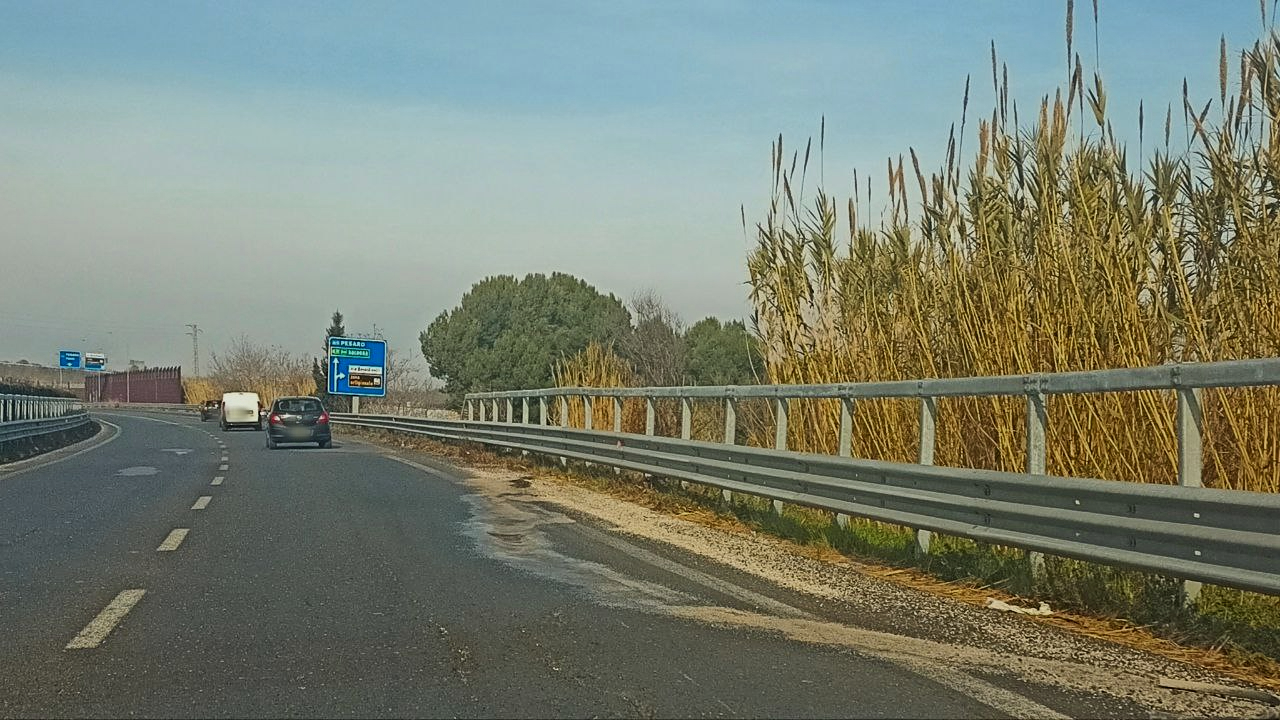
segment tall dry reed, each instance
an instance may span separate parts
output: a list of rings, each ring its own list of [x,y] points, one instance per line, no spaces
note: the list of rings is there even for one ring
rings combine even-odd
[[[1108,118],[1106,89],[1098,72],[1087,78],[1078,54],[1073,56],[1068,18],[1068,56],[1073,59],[1067,84],[1043,98],[1029,125],[1023,125],[993,44],[990,64],[996,106],[976,123],[976,148],[966,155],[962,146],[971,123],[967,83],[959,130],[952,128],[942,168],[926,175],[914,150],[887,163],[887,213],[875,224],[859,211],[873,199],[855,177],[852,197],[840,204],[820,186],[807,199],[803,192],[812,144],[787,158],[779,136],[772,155],[774,191],[747,263],[770,383],[818,383],[1074,371],[1280,355],[1280,59],[1280,37],[1272,32],[1240,55],[1234,81],[1222,43],[1219,95],[1207,104],[1194,104],[1185,88],[1177,110],[1165,110],[1160,141],[1151,152],[1145,109],[1138,111],[1139,152],[1119,141]],[[1049,473],[1162,483],[1176,481],[1172,395],[1152,392],[1123,395],[1052,397],[1049,406]],[[1271,389],[1205,392],[1205,485],[1270,492],[1280,491],[1280,394]],[[938,464],[1022,470],[1024,404],[1016,399],[945,400],[940,403]],[[854,455],[912,462],[916,445],[916,405],[909,401],[862,402],[855,420]],[[839,414],[834,404],[804,403],[793,407],[789,441],[792,447],[832,452]],[[1185,127],[1185,141],[1174,142],[1174,119]]]

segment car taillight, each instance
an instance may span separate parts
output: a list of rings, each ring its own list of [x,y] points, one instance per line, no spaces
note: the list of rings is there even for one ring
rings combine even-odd
[[[281,424],[283,419],[277,414],[272,414],[269,419],[269,424]]]
[[[317,421],[318,424],[327,424],[329,421],[329,415],[327,411],[323,411],[319,417]]]

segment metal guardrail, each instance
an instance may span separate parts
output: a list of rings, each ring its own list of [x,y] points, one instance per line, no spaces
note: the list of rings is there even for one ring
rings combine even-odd
[[[1172,364],[1141,368],[1130,368],[1077,372],[877,382],[805,385],[697,386],[625,388],[557,388],[469,393],[465,397],[469,401],[566,396],[601,397],[692,398],[834,398],[867,399],[986,396],[1012,396],[1032,394],[1066,394],[1280,385],[1280,358],[1259,359],[1205,363]]]
[[[660,437],[514,423],[475,422],[342,414],[331,414],[334,423],[421,434],[448,441],[466,441],[571,459],[703,484],[800,505],[1003,545],[1270,594],[1280,594],[1280,495],[1048,476],[1034,477],[1015,473],[881,462]]]
[[[89,422],[89,418],[79,400],[65,398],[0,394],[0,445],[11,442],[69,430]]]
[[[1039,551],[1144,569],[1189,579],[1183,588],[1189,600],[1199,594],[1198,580],[1273,593],[1280,592],[1280,549],[1256,535],[1280,529],[1280,508],[1274,495],[1202,489],[1202,389],[1280,386],[1280,357],[1249,360],[1079,372],[839,384],[618,388],[554,388],[467,394],[466,419],[483,427],[547,422],[549,402],[557,402],[562,430],[567,430],[568,398],[582,398],[585,428],[594,428],[593,410],[598,402],[613,400],[614,433],[605,436],[635,448],[635,439],[654,436],[656,400],[674,397],[681,405],[681,440],[689,442],[694,401],[724,403],[724,444],[694,443],[698,457],[729,464],[710,473],[681,468],[725,489],[826,508],[842,514],[881,519],[915,528],[918,550],[928,553],[931,530],[1029,549],[1033,572],[1039,568]],[[1169,390],[1176,396],[1177,488],[1046,475],[1046,399],[1053,395]],[[1026,473],[1009,474],[953,468],[933,469],[937,424],[937,402],[940,398],[1018,396],[1026,397]],[[859,400],[914,399],[919,403],[918,464],[897,465],[850,459],[853,419]],[[787,434],[791,400],[825,399],[841,401],[837,456],[803,455],[788,451]],[[739,402],[752,399],[770,400],[775,422],[774,449],[757,451],[734,445]],[[1021,488],[1003,499],[984,493],[982,503],[939,504],[934,494],[940,482],[962,488]],[[625,398],[644,398],[646,409],[645,435],[621,436],[621,405]],[[819,505],[805,488],[817,481],[855,486],[871,502],[818,494]],[[1184,520],[1144,536],[1143,521],[1171,522]],[[1099,502],[1124,511],[1114,517],[1088,509]],[[1172,549],[1172,556],[1146,550],[1158,537]],[[1171,503],[1154,516],[1148,497],[1159,497]],[[865,478],[879,478],[880,495],[867,495]],[[662,463],[657,463],[665,475],[681,478]],[[794,487],[776,485],[788,473]],[[654,451],[670,455],[674,446],[666,445]],[[1070,495],[1071,505],[1054,504]],[[724,457],[723,452],[757,454]],[[827,468],[816,477],[809,468]],[[883,511],[895,508],[894,520]],[[1111,527],[1097,524],[1106,517]]]

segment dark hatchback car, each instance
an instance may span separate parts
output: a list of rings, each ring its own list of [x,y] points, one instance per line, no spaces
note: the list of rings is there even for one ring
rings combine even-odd
[[[206,400],[200,407],[201,422],[205,422],[218,416],[220,408],[220,401],[216,400]]]
[[[267,428],[266,446],[272,450],[282,443],[305,443],[316,442],[321,449],[330,447],[332,438],[328,413],[319,399],[314,397],[284,397],[275,399],[267,415]]]

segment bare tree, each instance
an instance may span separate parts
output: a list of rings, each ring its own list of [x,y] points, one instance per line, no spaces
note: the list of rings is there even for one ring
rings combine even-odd
[[[632,297],[630,304],[634,324],[632,331],[621,339],[618,349],[621,355],[631,363],[642,384],[654,386],[669,386],[682,384],[687,373],[687,351],[684,338],[685,328],[682,319],[652,290],[642,290]]]
[[[257,392],[266,402],[277,396],[289,394],[310,394],[312,385],[311,375],[306,360],[277,346],[256,345],[243,334],[232,339],[226,350],[221,353],[211,353],[210,378],[216,386],[225,391],[241,390]]]

